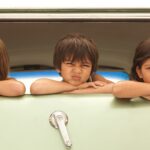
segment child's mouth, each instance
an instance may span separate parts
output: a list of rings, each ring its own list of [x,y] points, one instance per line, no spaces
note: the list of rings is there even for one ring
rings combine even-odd
[[[72,79],[77,81],[81,79],[81,77],[79,76],[72,76]]]

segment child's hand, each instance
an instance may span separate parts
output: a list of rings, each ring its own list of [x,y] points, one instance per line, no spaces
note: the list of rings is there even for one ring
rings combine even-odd
[[[97,88],[99,87],[95,85],[95,82],[87,82],[85,83],[84,83],[78,86],[78,89],[83,89],[91,87],[96,88]]]
[[[109,84],[108,83],[101,81],[94,81],[95,86],[100,86],[101,87],[107,85],[105,84]]]
[[[148,100],[150,100],[150,96],[141,96],[144,98]]]

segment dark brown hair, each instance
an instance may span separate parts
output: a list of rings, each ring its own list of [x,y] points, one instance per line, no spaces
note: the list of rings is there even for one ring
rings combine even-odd
[[[140,70],[142,66],[145,61],[149,58],[150,58],[150,38],[148,39],[147,39],[143,41],[137,46],[133,60],[133,65],[131,69],[131,79],[134,80],[138,81],[143,82],[143,80],[141,77],[140,79],[136,71],[136,69],[138,66]]]
[[[9,64],[8,66],[9,62],[8,55],[7,53],[7,49],[3,41],[2,40],[1,38],[0,41],[0,80],[4,80],[8,78],[7,77],[9,69]]]
[[[64,37],[58,41],[55,47],[53,61],[54,67],[57,69],[61,69],[61,63],[68,59],[72,62],[79,61],[83,62],[87,60],[91,61],[92,65],[92,69],[91,73],[95,72],[97,68],[98,58],[98,51],[95,42],[91,39],[88,38],[81,34],[77,33],[72,33],[74,34],[69,34]]]

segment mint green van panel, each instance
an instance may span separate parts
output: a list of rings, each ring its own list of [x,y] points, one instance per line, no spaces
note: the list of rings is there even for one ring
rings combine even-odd
[[[26,95],[22,97],[14,98],[0,97],[0,150],[65,150],[67,149],[64,145],[60,135],[58,129],[53,128],[49,123],[49,117],[51,113],[57,110],[63,111],[68,115],[69,119],[67,127],[72,142],[72,146],[71,150],[143,150],[141,149],[148,150],[150,149],[149,139],[150,141],[150,119],[149,115],[150,111],[150,102],[139,98],[135,99],[131,101],[124,100],[117,100],[111,95],[94,94],[90,95],[76,95],[54,94],[56,95],[34,96],[30,95]]]

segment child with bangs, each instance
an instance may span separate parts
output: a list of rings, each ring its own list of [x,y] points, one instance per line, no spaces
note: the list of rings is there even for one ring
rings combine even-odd
[[[0,41],[0,95],[3,96],[19,96],[24,95],[25,91],[25,87],[24,84],[14,79],[8,77],[9,67],[9,61],[7,51],[7,49],[3,41],[2,40],[1,38]]]
[[[78,33],[73,33],[75,34],[69,34],[64,37],[58,41],[55,47],[54,55],[53,58],[53,62],[54,66],[59,73],[63,79],[62,81],[57,81],[45,78],[36,80],[31,86],[30,90],[32,94],[43,94],[64,93],[109,93],[113,83],[110,81],[100,76],[95,73],[97,68],[98,58],[99,57],[98,52],[96,45],[93,40],[88,38],[83,35]],[[105,88],[100,88],[98,87],[102,87],[107,84],[110,84],[111,86],[105,86]]]
[[[137,46],[135,53],[133,61],[133,64],[131,70],[131,80],[133,81],[125,81],[119,82],[115,84],[114,84],[112,92],[116,97],[123,98],[133,98],[138,97],[140,96],[150,100],[150,39],[147,39],[143,41]]]

